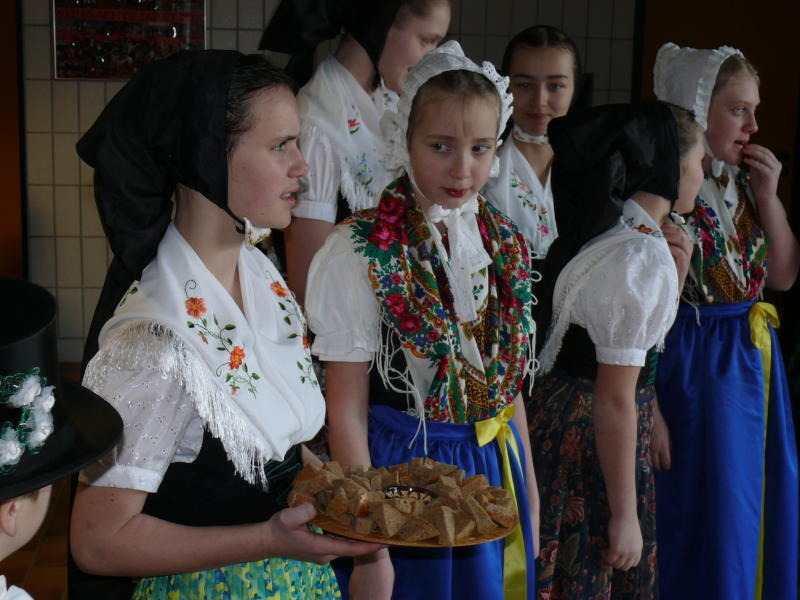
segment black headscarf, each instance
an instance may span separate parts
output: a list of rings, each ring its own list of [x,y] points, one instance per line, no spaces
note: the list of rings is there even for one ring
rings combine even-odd
[[[95,313],[84,350],[84,364],[97,351],[97,337],[102,326],[111,315],[123,294],[154,256],[171,218],[173,192],[178,182],[201,193],[213,203],[229,212],[225,121],[228,92],[235,63],[244,55],[234,51],[207,50],[182,52],[147,66],[119,91],[77,145],[78,155],[95,169],[94,182],[95,197],[103,226],[114,254]]]
[[[319,43],[334,38],[343,30],[354,38],[366,51],[376,69],[385,44],[388,32],[395,19],[401,5],[401,0],[282,0],[261,38],[259,49],[287,53],[292,55],[286,70],[301,87],[312,76],[314,53]]]
[[[555,119],[549,123],[548,133],[554,152],[551,177],[558,236],[550,248],[542,269],[542,282],[536,291],[539,304],[537,322],[539,331],[546,333],[551,315],[553,290],[559,273],[588,241],[612,227],[622,215],[624,201],[638,191],[650,192],[673,202],[677,199],[680,176],[680,159],[677,126],[671,110],[661,101],[635,105],[610,105],[597,107]]]

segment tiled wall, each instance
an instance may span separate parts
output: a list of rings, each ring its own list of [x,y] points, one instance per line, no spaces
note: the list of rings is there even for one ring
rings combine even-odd
[[[73,146],[124,82],[54,80],[52,60],[51,0],[23,0],[24,118],[26,135],[29,271],[31,279],[56,295],[59,307],[59,353],[62,361],[79,361],[85,337],[111,256],[94,206],[91,169],[79,160]],[[469,56],[499,62],[506,42],[512,34],[530,24],[543,23],[562,28],[577,41],[587,70],[595,72],[595,103],[627,101],[630,93],[635,0],[454,0],[451,37],[460,40]],[[206,0],[209,47],[255,52],[265,20],[270,17],[279,0]]]

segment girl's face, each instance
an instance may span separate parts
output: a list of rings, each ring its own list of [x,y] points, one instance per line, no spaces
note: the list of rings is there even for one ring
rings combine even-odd
[[[531,135],[546,135],[547,126],[551,119],[565,115],[568,110],[575,91],[575,61],[571,50],[563,47],[535,48],[528,46],[520,46],[513,53],[510,63],[509,74],[514,101],[513,119],[515,124]]]
[[[416,185],[424,197],[419,200],[424,211],[429,207],[431,202],[447,208],[456,208],[474,197],[484,186],[489,176],[496,148],[499,122],[497,102],[489,98],[472,96],[462,97],[432,91],[431,98],[426,99],[415,109],[414,122],[409,144],[409,154]]]
[[[706,138],[715,156],[729,164],[739,164],[743,157],[743,146],[749,142],[750,136],[756,133],[758,128],[755,116],[756,109],[760,102],[758,84],[753,76],[743,72],[731,77],[724,86],[715,93],[712,98],[707,121]]]
[[[702,140],[702,130],[699,125],[695,125],[696,133],[696,139],[694,144],[688,154],[681,163],[680,170],[679,196],[674,205],[674,211],[680,214],[689,214],[694,208],[695,204],[695,200],[698,194],[704,178],[702,163],[705,153],[704,146]]]
[[[406,16],[400,24],[392,25],[388,33],[385,45],[378,63],[378,69],[387,87],[397,93],[401,92],[409,70],[417,64],[425,54],[436,47],[447,34],[450,21],[450,7],[448,2],[438,1],[431,5],[427,16],[421,17],[411,14]]]
[[[228,187],[229,205],[232,212],[240,218],[246,217],[257,227],[284,228],[289,224],[296,194],[300,188],[299,178],[307,173],[308,167],[297,146],[300,125],[296,101],[291,91],[285,85],[257,92],[250,100],[251,127],[242,134],[229,154]]]

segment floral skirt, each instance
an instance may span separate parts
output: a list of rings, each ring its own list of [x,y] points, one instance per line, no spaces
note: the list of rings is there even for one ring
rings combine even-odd
[[[322,565],[282,558],[272,558],[266,560],[237,564],[209,570],[140,579],[131,600],[317,600],[340,599],[341,595],[331,565]]]
[[[604,481],[596,448],[592,415],[593,381],[556,371],[537,380],[528,408],[533,459],[540,495],[540,555],[537,567],[537,598],[553,600],[586,600],[601,599],[648,600],[656,597],[655,489],[650,454],[653,387],[647,386],[637,389],[638,428],[636,466],[637,507],[644,544],[640,564],[629,571],[617,571],[603,563],[601,553],[608,545],[607,527],[610,513]]]

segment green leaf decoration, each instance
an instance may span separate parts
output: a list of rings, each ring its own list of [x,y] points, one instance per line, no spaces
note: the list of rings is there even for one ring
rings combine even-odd
[[[225,382],[229,382],[232,378],[232,374],[231,373],[227,373],[225,378]]]
[[[291,320],[290,320],[289,316],[285,316],[283,320],[285,323],[290,324],[291,324]]]
[[[302,370],[303,370],[303,366],[300,361],[296,361],[298,362],[296,363],[298,368]]]
[[[293,339],[298,337],[298,335],[297,333],[293,333],[289,335],[288,334],[288,339]]]
[[[202,318],[201,321],[202,325],[205,327],[207,327],[207,320],[206,318]]]
[[[259,380],[260,378],[260,377],[256,372],[252,373],[252,378],[255,380]]]
[[[286,309],[285,305],[281,302],[278,302],[278,304],[281,310],[286,310]]]
[[[248,371],[248,367],[246,363],[243,363],[243,369],[246,374]]]
[[[232,324],[228,324],[222,329],[227,330],[232,330],[236,328],[236,326]]]
[[[187,321],[187,324],[189,328],[194,328],[195,326],[195,324],[190,321]]]
[[[217,327],[219,324],[216,316],[214,315],[213,317],[214,323]]]
[[[227,350],[223,347],[217,347],[217,350],[220,351],[225,351]]]

